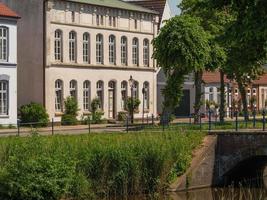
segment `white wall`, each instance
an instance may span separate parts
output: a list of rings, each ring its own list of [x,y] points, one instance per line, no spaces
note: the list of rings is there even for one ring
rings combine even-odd
[[[4,26],[8,28],[9,32],[8,47],[8,61],[6,62],[1,62],[0,60],[0,78],[6,76],[9,82],[9,93],[8,100],[9,100],[8,107],[9,105],[8,111],[8,115],[6,116],[0,116],[0,125],[7,125],[11,124],[16,125],[17,123],[17,28],[16,21],[14,20],[9,20],[1,18],[0,21],[0,26]]]
[[[69,82],[73,79],[77,81],[78,87],[78,102],[80,110],[78,115],[81,116],[84,114],[83,107],[83,82],[87,80],[91,81],[91,99],[96,98],[96,85],[97,81],[102,80],[104,83],[104,117],[108,119],[108,82],[112,80],[116,82],[116,104],[115,109],[116,113],[122,110],[121,105],[121,81],[128,81],[131,74],[134,80],[138,81],[139,85],[139,98],[141,102],[139,109],[139,113],[136,114],[136,117],[142,117],[142,108],[143,104],[142,97],[142,89],[144,81],[148,81],[150,85],[149,97],[150,107],[149,112],[145,113],[145,117],[148,113],[149,115],[156,114],[156,80],[154,71],[139,71],[135,70],[111,69],[103,69],[80,67],[76,69],[71,67],[69,68],[62,67],[58,67],[54,66],[46,69],[46,107],[51,119],[52,118],[55,118],[56,122],[60,120],[60,118],[56,116],[55,107],[55,81],[60,78],[63,82],[64,88],[64,99],[70,95],[69,90]],[[128,83],[128,96],[130,96],[130,88]]]

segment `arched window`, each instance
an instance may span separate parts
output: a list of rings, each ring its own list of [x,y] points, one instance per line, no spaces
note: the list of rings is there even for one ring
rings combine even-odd
[[[139,99],[139,88],[138,90],[139,86],[139,83],[136,81],[134,81],[133,86],[133,98],[135,98]]]
[[[71,80],[69,85],[70,93],[71,98],[72,96],[77,102],[77,81],[75,80]]]
[[[139,63],[139,48],[138,39],[136,38],[134,38],[132,42],[132,61],[133,65],[137,65],[138,67]]]
[[[91,94],[90,89],[91,85],[90,87],[90,81],[84,81],[83,86],[83,107],[84,111],[89,111],[90,109],[90,92]]]
[[[103,59],[104,61],[103,56],[104,58],[103,53],[103,36],[100,34],[99,33],[96,37],[96,63],[99,64],[103,64]]]
[[[108,116],[109,118],[113,118],[113,119],[115,118],[116,102],[116,82],[114,81],[110,81],[108,84]]]
[[[128,55],[127,48],[127,39],[124,35],[121,39],[121,64],[123,65],[127,65],[128,56],[127,53]]]
[[[8,59],[8,28],[6,27],[0,27],[0,60],[3,61],[7,61]]]
[[[56,80],[55,83],[55,111],[58,112],[62,112],[63,110],[63,84],[62,80]]]
[[[8,115],[8,100],[9,102],[8,95],[8,81],[4,80],[1,80],[0,83],[0,115]]]
[[[70,62],[76,62],[76,33],[73,31],[72,30],[69,34],[69,58]]]
[[[122,110],[126,110],[126,106],[127,94],[128,96],[127,91],[127,81],[123,81],[122,83],[121,81],[121,108]]]
[[[97,98],[100,100],[100,104],[99,109],[102,109],[103,111],[104,99],[104,85],[103,81],[98,81],[96,86],[97,88]]]
[[[115,64],[116,60],[115,62],[116,51],[115,38],[115,37],[116,36],[113,35],[109,36],[109,63],[111,64]]]
[[[56,30],[55,33],[54,51],[55,61],[59,61],[62,62],[62,31],[58,30]]]
[[[143,88],[144,102],[143,101],[144,105],[144,109],[148,110],[149,108],[149,83],[148,82],[144,82]]]
[[[149,64],[149,41],[148,39],[144,39],[143,44],[143,62],[144,66],[147,66],[148,68]]]
[[[83,36],[83,62],[86,63],[90,63],[90,37],[88,33],[84,33]]]

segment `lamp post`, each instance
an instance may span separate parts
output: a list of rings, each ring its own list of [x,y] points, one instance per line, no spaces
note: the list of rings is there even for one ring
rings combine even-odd
[[[134,122],[134,112],[133,97],[133,93],[134,79],[133,80],[132,75],[131,77],[130,75],[129,84],[131,91],[131,108],[130,109],[131,121],[132,125]]]

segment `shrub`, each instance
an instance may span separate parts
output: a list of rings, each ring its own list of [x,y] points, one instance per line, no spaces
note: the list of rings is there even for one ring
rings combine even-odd
[[[92,100],[91,105],[92,116],[91,123],[96,124],[98,124],[102,122],[102,117],[104,114],[104,112],[100,110],[99,111],[100,104],[100,100],[97,98],[96,98]]]
[[[127,112],[126,111],[122,111],[118,113],[118,121],[126,121],[127,117]]]
[[[126,109],[129,113],[138,112],[139,104],[140,106],[141,101],[137,98],[128,97],[126,100]]]
[[[19,108],[20,118],[22,123],[35,123],[37,124],[32,126],[47,126],[47,125],[49,121],[49,117],[47,113],[45,108],[40,104],[32,102],[31,104],[21,106],[20,110]]]
[[[77,120],[76,116],[68,114],[64,114],[61,119],[61,124],[66,126],[71,125],[76,125],[78,124],[78,120]]]
[[[76,100],[72,97],[67,97],[67,98],[64,102],[65,106],[65,110],[64,114],[61,119],[61,124],[64,125],[77,125],[78,121],[77,118],[77,114],[79,109],[78,108],[78,104]]]

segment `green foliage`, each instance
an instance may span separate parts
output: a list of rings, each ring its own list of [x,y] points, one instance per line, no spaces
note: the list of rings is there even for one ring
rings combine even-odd
[[[140,104],[141,102],[138,98],[134,98],[128,97],[126,100],[126,110],[130,112],[132,112],[132,110],[137,112]]]
[[[75,98],[70,96],[64,101],[65,109],[64,114],[70,115],[77,116],[77,112],[79,111],[78,104],[78,103],[75,99]]]
[[[105,113],[101,110],[99,110],[100,105],[100,101],[99,98],[96,98],[92,100],[91,105],[92,116],[91,123],[96,124],[100,124],[102,121],[102,117],[104,114]]]
[[[103,199],[118,196],[126,196],[132,194],[152,193],[160,191],[166,187],[170,180],[170,173],[172,174],[172,178],[184,172],[188,166],[192,154],[192,150],[199,145],[204,135],[199,132],[166,132],[163,136],[161,133],[117,134],[102,134],[74,136],[64,136],[44,137],[36,136],[24,138],[1,138],[0,143],[0,199],[7,200],[30,200],[91,199]]]
[[[61,120],[61,124],[65,126],[76,125],[78,124],[78,121],[75,115],[68,114],[64,114],[63,116],[62,114]]]
[[[77,125],[78,121],[77,118],[77,114],[79,110],[78,107],[78,102],[72,97],[66,97],[68,98],[64,101],[65,109],[64,114],[61,119],[61,124],[64,125]]]
[[[98,124],[102,123],[103,119],[102,121],[102,118],[104,114],[104,112],[102,111],[96,111],[96,112],[92,114],[92,121],[90,121],[94,124]]]
[[[120,111],[118,114],[118,121],[126,121],[127,117],[127,112],[125,111]]]
[[[49,117],[46,111],[46,109],[40,104],[31,102],[30,104],[21,106],[21,107],[19,110],[20,115],[21,123],[38,123],[33,125],[31,126],[47,126],[49,119]]]
[[[199,71],[203,70],[210,61],[210,53],[209,36],[201,26],[199,19],[185,14],[185,15],[178,16],[174,17],[167,21],[165,25],[161,30],[159,35],[153,40],[154,52],[153,57],[157,59],[158,65],[162,67],[164,71],[167,78],[167,85],[163,91],[165,98],[164,106],[167,108],[174,107],[178,105],[182,95],[182,86],[185,80],[185,76],[194,71]]]

